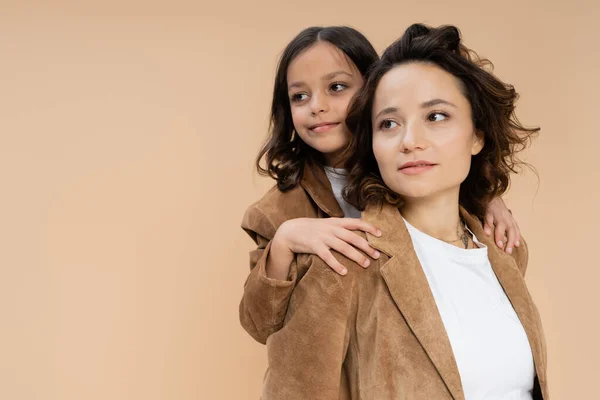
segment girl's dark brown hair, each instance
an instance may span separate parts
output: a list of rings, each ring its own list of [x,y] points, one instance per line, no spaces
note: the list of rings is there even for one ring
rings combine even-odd
[[[297,185],[302,177],[305,163],[310,162],[323,163],[321,154],[309,146],[295,133],[288,94],[287,79],[287,72],[291,63],[299,54],[320,41],[328,42],[340,49],[350,61],[352,61],[363,76],[367,73],[368,69],[378,60],[378,54],[371,44],[364,35],[351,27],[343,26],[334,26],[330,27],[309,27],[298,34],[286,47],[279,61],[274,85],[269,132],[269,136],[259,153],[256,160],[256,167],[260,175],[268,175],[275,179],[280,190],[285,191],[290,189]],[[261,161],[265,157],[265,167],[261,166]]]
[[[490,200],[506,191],[509,186],[511,172],[517,172],[518,165],[522,164],[516,157],[516,153],[526,148],[534,134],[538,132],[540,128],[525,128],[518,120],[515,114],[515,103],[518,97],[514,87],[501,81],[484,68],[493,66],[488,60],[479,58],[477,54],[462,44],[459,30],[453,26],[434,28],[421,24],[412,24],[402,37],[387,48],[379,61],[368,74],[367,81],[357,94],[351,107],[346,122],[353,136],[347,151],[348,158],[346,164],[349,174],[349,180],[344,193],[346,200],[362,211],[367,205],[387,203],[397,206],[402,204],[402,198],[386,186],[383,181],[372,151],[372,108],[376,89],[383,76],[396,66],[407,63],[418,62],[436,65],[456,77],[460,82],[461,90],[471,105],[474,128],[484,134],[485,144],[480,153],[473,156],[470,171],[460,190],[460,203],[469,213],[482,218]]]

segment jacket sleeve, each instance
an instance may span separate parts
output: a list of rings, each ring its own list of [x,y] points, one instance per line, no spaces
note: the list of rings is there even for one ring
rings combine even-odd
[[[291,294],[294,288],[296,277],[296,260],[291,263],[289,279],[284,281],[270,278],[266,276],[266,263],[270,249],[271,241],[277,229],[275,225],[256,207],[252,206],[246,211],[242,223],[242,227],[255,242],[258,247],[250,252],[250,273],[245,283],[243,295],[239,308],[240,324],[258,342],[265,344],[268,337],[274,332],[280,329],[283,323]]]
[[[343,281],[317,256],[312,255],[307,258],[309,267],[305,275],[301,278],[292,294],[284,326],[277,332],[271,335],[267,344],[269,368],[266,376],[261,400],[306,400],[335,399],[346,398],[348,391],[347,383],[343,375],[343,367],[349,345],[352,314],[352,280],[350,275],[345,276]]]

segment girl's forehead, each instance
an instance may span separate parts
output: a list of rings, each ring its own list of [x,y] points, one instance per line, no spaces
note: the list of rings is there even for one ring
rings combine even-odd
[[[345,53],[331,43],[322,41],[313,45],[306,49],[293,59],[288,68],[287,74],[289,82],[295,77],[308,76],[316,74],[326,74],[335,71],[342,71],[353,75],[357,73],[360,74],[354,64]]]

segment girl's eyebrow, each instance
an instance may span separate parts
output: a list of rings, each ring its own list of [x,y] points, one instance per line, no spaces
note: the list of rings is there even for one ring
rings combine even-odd
[[[340,70],[328,74],[326,75],[321,79],[325,80],[329,80],[339,75],[346,75],[351,78],[354,76],[352,74],[342,70]]]
[[[302,87],[304,84],[303,82],[299,81],[293,83],[288,85],[288,90],[294,88],[298,87]]]
[[[342,70],[340,70],[328,74],[322,77],[322,80],[328,80],[332,79],[337,76],[341,75],[345,75],[351,78],[354,76],[350,73]],[[296,81],[288,85],[288,90],[290,89],[304,86],[304,82],[300,81]]]

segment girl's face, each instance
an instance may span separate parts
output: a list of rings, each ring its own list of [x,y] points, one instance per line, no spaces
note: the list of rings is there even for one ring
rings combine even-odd
[[[465,180],[469,172],[472,156],[479,153],[484,145],[483,134],[475,130],[472,120],[471,105],[461,90],[462,83],[455,77],[436,65],[420,63],[410,63],[397,66],[383,76],[376,89],[373,107],[373,149],[384,183],[408,202],[412,199],[421,198],[430,198],[449,193],[458,198],[461,183]]]
[[[287,72],[287,86],[293,122],[296,132],[304,142],[324,155],[328,166],[332,166],[342,161],[340,155],[346,147],[350,139],[350,133],[344,122],[347,114],[349,104],[353,96],[363,84],[363,77],[354,64],[336,47],[328,42],[318,42],[300,54],[291,62]]]

